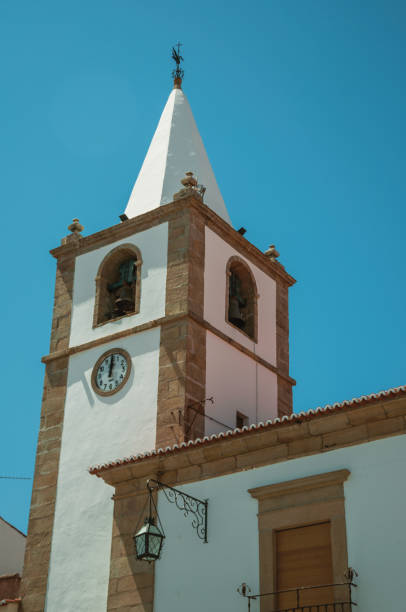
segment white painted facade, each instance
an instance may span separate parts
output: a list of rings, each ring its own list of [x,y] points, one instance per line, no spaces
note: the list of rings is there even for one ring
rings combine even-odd
[[[168,226],[166,222],[156,226],[77,257],[75,267],[70,346],[78,345],[116,333],[164,316],[165,312],[166,280],[168,240]],[[101,326],[93,328],[93,317],[95,301],[95,281],[99,267],[105,256],[120,244],[132,244],[138,247],[142,255],[141,282],[141,292],[140,311],[136,314],[108,322]]]
[[[160,335],[160,328],[153,329],[73,355],[70,359],[61,451],[46,607],[47,612],[74,611],[78,612],[101,611],[106,609],[113,513],[112,490],[101,481],[90,476],[87,469],[91,465],[151,449],[155,446]],[[94,364],[103,352],[114,347],[124,348],[130,355],[132,360],[131,374],[124,388],[113,396],[101,397],[94,392],[91,385],[91,375]]]
[[[237,251],[215,232],[206,227],[205,232],[204,310],[204,318],[222,332],[273,365],[276,365],[276,283]],[[277,416],[277,378],[275,374],[226,342],[208,332],[206,350],[206,397],[214,396],[214,404],[206,403],[206,413],[232,428],[236,427],[236,411],[242,412],[251,423],[271,419]],[[256,343],[240,330],[226,320],[227,263],[232,256],[237,256],[244,260],[254,276],[258,293],[258,342]],[[206,425],[206,434],[216,433],[224,428],[207,420]]]
[[[111,499],[112,491],[88,474],[88,467],[93,464],[148,450],[155,447],[160,339],[160,327],[152,329],[80,352],[70,357],[58,479],[56,503],[46,604],[46,612],[82,612],[106,610],[109,573],[113,503]],[[75,267],[70,346],[86,343],[164,316],[165,307],[168,234],[168,223],[162,224],[77,257]],[[93,315],[95,300],[95,279],[100,265],[106,255],[119,244],[135,244],[142,255],[140,312],[93,328]],[[114,395],[102,397],[94,392],[91,383],[92,370],[99,357],[110,348],[123,348],[130,354],[132,364],[130,376],[124,387]]]
[[[232,224],[225,205],[186,96],[181,89],[173,89],[166,104],[131,195],[125,211],[126,215],[131,218],[173,201],[173,195],[182,188],[181,181],[187,171],[192,171],[199,182],[207,188],[204,198],[206,204],[227,222]]]
[[[247,612],[247,602],[235,590],[243,582],[247,583],[255,594],[259,592],[258,502],[249,495],[248,489],[342,469],[350,469],[351,475],[344,485],[347,534],[348,564],[359,572],[358,585],[354,595],[358,612],[402,612],[405,608],[403,576],[406,545],[406,532],[404,528],[404,511],[406,503],[406,490],[404,486],[404,467],[406,460],[405,436],[403,435],[283,462],[242,472],[198,482],[182,487],[184,491],[196,497],[209,500],[208,521],[208,543],[204,544],[198,538],[189,521],[160,492],[158,509],[166,537],[161,559],[155,564],[155,591],[154,612],[165,612],[169,610],[203,612],[210,610],[226,612]],[[259,600],[251,603],[251,612],[260,612]]]
[[[26,536],[6,521],[0,517],[0,575],[13,574],[17,573],[21,575],[23,566],[26,540]]]

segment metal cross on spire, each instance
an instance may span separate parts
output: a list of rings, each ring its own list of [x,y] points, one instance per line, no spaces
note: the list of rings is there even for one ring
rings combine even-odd
[[[171,56],[173,60],[174,60],[176,64],[176,68],[172,71],[172,76],[175,80],[178,79],[182,80],[184,76],[184,72],[183,70],[180,66],[181,62],[184,62],[183,58],[180,54],[180,47],[183,46],[179,41],[173,48],[172,46],[172,54]]]

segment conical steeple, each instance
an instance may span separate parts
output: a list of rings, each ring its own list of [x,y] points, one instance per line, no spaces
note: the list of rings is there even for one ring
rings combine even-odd
[[[198,180],[206,189],[204,203],[226,221],[231,224],[230,218],[218,186],[189,104],[185,95],[180,87],[181,79],[175,79],[175,86],[168,99],[132,192],[125,211],[126,216],[131,218],[173,201],[173,196],[181,187],[180,181],[187,171],[192,171]]]

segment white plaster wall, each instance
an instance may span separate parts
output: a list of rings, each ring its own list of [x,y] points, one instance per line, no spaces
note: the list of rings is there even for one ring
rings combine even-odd
[[[207,331],[206,342],[206,397],[214,397],[214,404],[206,403],[206,413],[219,421],[232,428],[236,428],[236,411],[240,412],[247,416],[250,424],[277,417],[277,378],[275,374],[262,366],[249,357],[211,333]],[[205,426],[206,435],[226,430],[225,427],[206,419]]]
[[[165,311],[166,275],[167,263],[168,223],[164,223],[136,234],[77,257],[75,267],[72,314],[70,340],[70,346],[81,344],[139,325],[163,316]],[[135,244],[141,252],[143,262],[141,272],[141,290],[140,313],[109,322],[99,327],[92,329],[95,298],[95,279],[100,265],[105,256],[113,249],[121,244]]]
[[[255,352],[261,357],[276,366],[276,283],[254,265],[246,259],[213,231],[206,227],[205,232],[204,317],[211,324],[247,348]],[[255,279],[259,296],[258,301],[258,343],[256,344],[236,327],[229,324],[225,319],[226,291],[226,266],[229,259],[235,255],[241,257],[251,269]]]
[[[405,609],[404,586],[404,573],[406,542],[406,532],[404,525],[406,506],[406,489],[404,483],[404,468],[406,460],[405,435],[279,463],[218,478],[203,481],[182,487],[188,493],[199,498],[209,498],[208,529],[208,543],[204,544],[198,539],[189,521],[159,493],[158,511],[167,536],[162,556],[155,566],[155,597],[154,612],[165,612],[169,610],[203,612],[209,610],[227,612],[247,612],[247,602],[236,593],[237,586],[244,581],[257,593],[259,588],[259,569],[257,503],[248,493],[247,489],[346,468],[352,472],[349,480],[344,484],[349,564],[359,572],[358,587],[355,591],[358,612],[400,612]],[[259,612],[259,602],[252,602],[251,612]]]
[[[0,517],[0,575],[9,574],[22,574],[23,567],[26,538],[23,534],[9,524]]]
[[[76,354],[70,359],[61,451],[46,607],[46,612],[102,612],[106,607],[109,573],[113,504],[111,497],[113,490],[101,480],[89,475],[87,470],[90,466],[151,449],[155,446],[160,334],[159,327]],[[103,352],[114,347],[120,347],[128,351],[132,359],[132,369],[129,379],[123,389],[112,396],[102,397],[94,393],[91,384],[92,367]]]

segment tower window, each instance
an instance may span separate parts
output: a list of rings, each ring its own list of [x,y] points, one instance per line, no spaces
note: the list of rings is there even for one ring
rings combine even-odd
[[[255,280],[251,271],[246,263],[238,257],[232,257],[227,264],[227,291],[226,320],[246,334],[255,342],[257,341],[257,292]]]
[[[242,413],[238,411],[236,413],[236,427],[241,429],[243,427],[249,424],[248,419],[248,417]]]
[[[107,255],[100,266],[96,279],[96,293],[94,317],[94,326],[102,324],[121,317],[139,312],[140,301],[141,267],[141,254],[135,246],[127,244],[118,247]]]

